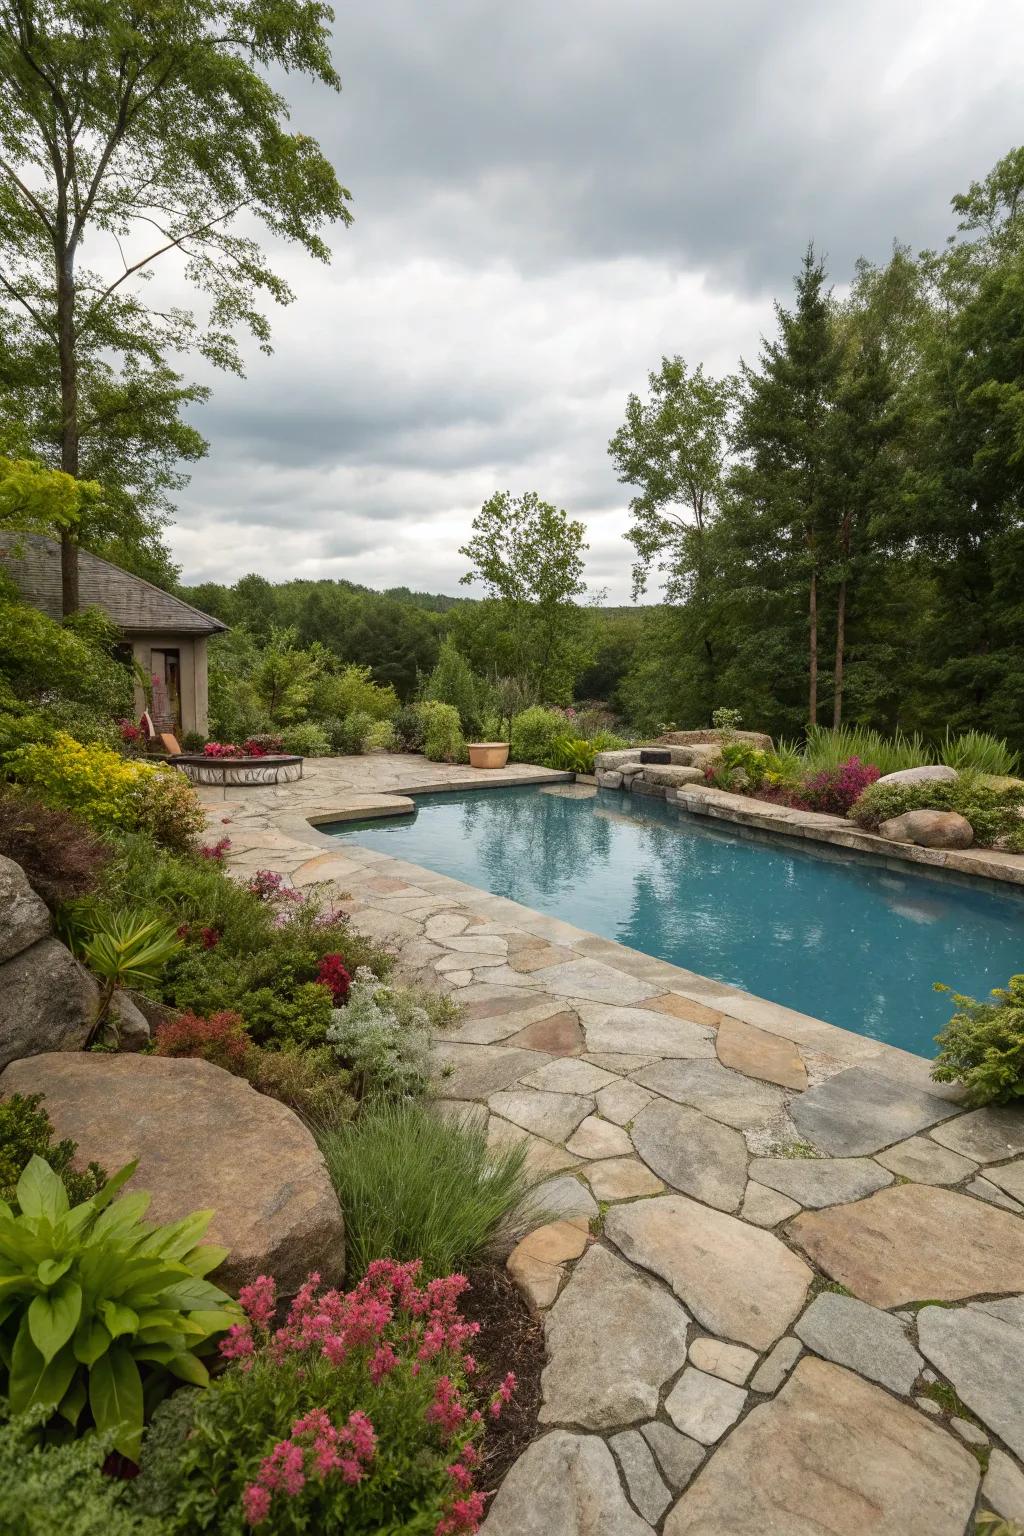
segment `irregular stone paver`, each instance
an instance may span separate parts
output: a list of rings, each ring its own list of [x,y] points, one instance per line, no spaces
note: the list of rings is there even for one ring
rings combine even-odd
[[[543,944],[537,944],[518,949],[509,955],[509,966],[515,971],[522,974],[528,974],[576,959],[573,952],[561,946],[554,946]]]
[[[795,1333],[808,1348],[836,1364],[845,1366],[897,1393],[909,1395],[925,1363],[910,1341],[898,1319],[855,1298],[826,1292],[819,1295],[794,1325]]]
[[[793,1042],[738,1019],[722,1017],[716,1036],[716,1049],[719,1061],[726,1067],[795,1091],[803,1091],[807,1085],[807,1072],[799,1051]]]
[[[541,1422],[569,1423],[592,1429],[612,1429],[654,1415],[662,1384],[676,1374],[686,1359],[687,1312],[660,1287],[605,1248],[594,1246],[583,1256],[546,1320],[545,1333],[549,1362],[543,1371]]]
[[[653,1010],[663,1012],[675,1018],[716,1029],[723,1017],[719,1012],[674,992],[668,992],[648,1000],[646,1006]]]
[[[551,1093],[538,1090],[515,1089],[491,1094],[488,1099],[489,1107],[503,1118],[535,1134],[554,1142],[563,1142],[583,1119],[594,1110],[594,1101],[590,1098],[575,1094]]]
[[[705,1446],[715,1443],[736,1420],[743,1409],[747,1395],[743,1389],[693,1367],[688,1367],[666,1400],[666,1410],[679,1431]]]
[[[1024,1224],[1013,1216],[946,1189],[933,1186],[905,1185],[887,1189],[857,1203],[796,1216],[785,1231],[825,1272],[862,1299],[884,1309],[923,1299],[956,1300],[978,1295],[1018,1291],[1024,1271]]]
[[[651,1527],[630,1507],[622,1490],[613,1456],[601,1438],[555,1429],[532,1444],[510,1470],[497,1493],[481,1531],[481,1536],[562,1536],[651,1536]]]
[[[939,1143],[980,1163],[1000,1162],[1024,1152],[1024,1113],[1019,1106],[1005,1107],[996,1106],[975,1110],[934,1129],[930,1134]]]
[[[926,1307],[918,1314],[918,1335],[921,1350],[932,1364],[949,1379],[961,1400],[1019,1456],[1024,1456],[1024,1331],[990,1314],[969,1306],[961,1309]]]
[[[590,1095],[616,1080],[613,1074],[590,1063],[569,1056],[554,1060],[520,1080],[523,1087],[539,1089],[552,1092]]]
[[[662,1421],[653,1421],[641,1426],[641,1432],[653,1451],[662,1473],[673,1492],[679,1492],[688,1484],[705,1455],[705,1448]]]
[[[607,1003],[626,1004],[642,1001],[655,990],[648,985],[599,961],[579,958],[569,963],[547,968],[533,973],[533,981],[555,996],[594,1000]]]
[[[741,1211],[744,1220],[765,1228],[772,1228],[800,1211],[800,1205],[786,1196],[761,1184],[749,1181]]]
[[[945,1185],[958,1183],[976,1173],[978,1165],[973,1161],[937,1144],[927,1136],[915,1136],[880,1153],[875,1160],[892,1173],[919,1183]]]
[[[713,1333],[760,1351],[768,1349],[787,1328],[802,1308],[812,1276],[808,1267],[773,1235],[677,1194],[616,1206],[606,1214],[606,1233],[628,1257],[664,1278],[701,1324]]]
[[[711,1459],[666,1518],[664,1536],[752,1536],[756,1533],[806,1536],[962,1536],[973,1506],[980,1473],[974,1457],[941,1429],[879,1388],[836,1366],[808,1358],[803,1360],[775,1399],[754,1409]]]
[[[978,1177],[973,1180],[966,1186],[967,1192],[1003,1209],[1010,1210],[1018,1213],[1024,1210],[1024,1206],[993,1183],[988,1178]]]
[[[687,1107],[657,1099],[639,1113],[633,1123],[631,1132],[633,1143],[640,1155],[657,1175],[676,1188],[722,1210],[735,1211],[742,1200],[747,1179],[747,1149],[741,1134]]]
[[[689,1349],[689,1360],[699,1370],[741,1387],[746,1382],[758,1359],[755,1352],[741,1346],[729,1344],[714,1338],[702,1336],[693,1341]]]
[[[724,1068],[717,1060],[664,1060],[636,1074],[635,1081],[677,1102],[687,1104],[714,1119],[741,1130],[763,1127],[779,1114],[785,1102],[782,1089],[750,1078]]]
[[[598,1110],[603,1117],[619,1125],[628,1125],[651,1100],[653,1096],[649,1091],[630,1081],[618,1080],[597,1092],[596,1101]]]
[[[800,1341],[792,1336],[786,1336],[777,1343],[754,1375],[750,1383],[751,1388],[759,1393],[774,1394],[782,1383],[802,1353]]]
[[[622,1470],[631,1500],[645,1519],[654,1524],[661,1518],[671,1501],[672,1495],[662,1478],[649,1446],[638,1430],[628,1430],[612,1437],[610,1443]]]
[[[624,1075],[637,1071],[650,1064],[654,1058],[650,1055],[636,1055],[628,1053],[586,1051],[583,1058],[614,1073]]]
[[[507,1049],[488,1045],[462,1044],[454,1041],[437,1040],[432,1048],[435,1073],[445,1097],[465,1099],[484,1099],[515,1082],[519,1077],[544,1064],[547,1059],[539,1052]]]
[[[1006,1454],[997,1448],[993,1448],[982,1486],[981,1509],[991,1509],[1005,1519],[1024,1522],[1024,1474]]]
[[[629,1134],[620,1127],[592,1115],[583,1120],[566,1144],[566,1150],[576,1156],[588,1159],[603,1159],[629,1155],[633,1148]]]
[[[986,1170],[986,1179],[997,1186],[1019,1202],[1024,1202],[1024,1157],[1012,1163],[997,1167],[989,1166]]]
[[[804,1207],[817,1208],[858,1200],[893,1183],[893,1175],[870,1159],[849,1159],[759,1158],[751,1161],[749,1175],[751,1179],[778,1191]]]
[[[541,1137],[535,1136],[521,1128],[492,1114],[488,1119],[487,1133],[488,1149],[501,1152],[512,1146],[525,1145],[527,1149],[524,1161],[524,1168],[529,1177],[534,1179],[556,1174],[564,1170],[577,1166],[577,1160],[563,1148]],[[486,1111],[486,1106],[479,1106]]]
[[[621,1157],[589,1163],[582,1172],[598,1201],[613,1202],[658,1194],[664,1189],[664,1185],[637,1157]]]
[[[539,1184],[527,1197],[528,1207],[538,1213],[542,1213],[549,1221],[554,1218],[571,1221],[589,1231],[589,1223],[600,1214],[597,1204],[586,1185],[570,1174],[562,1174]]]
[[[542,1051],[556,1057],[571,1056],[583,1050],[585,1043],[582,1027],[576,1014],[570,1010],[562,1010],[536,1021],[513,1033],[506,1044]]]
[[[1005,1321],[1018,1328],[1024,1329],[1024,1295],[1014,1297],[1002,1298],[987,1302],[972,1303],[973,1310],[988,1313]]]
[[[838,1157],[854,1157],[873,1153],[949,1117],[955,1107],[944,1100],[864,1067],[851,1067],[811,1088],[791,1105],[791,1115],[802,1136],[826,1154]]]
[[[713,1033],[706,1027],[645,1008],[628,1008],[606,1004],[597,1006],[584,1003],[578,1009],[585,1029],[588,1052],[610,1052],[661,1057],[697,1058],[714,1056]]]
[[[536,1309],[544,1309],[553,1302],[565,1273],[565,1263],[582,1255],[588,1240],[586,1232],[570,1222],[562,1220],[536,1229],[519,1242],[507,1260],[508,1271]]]

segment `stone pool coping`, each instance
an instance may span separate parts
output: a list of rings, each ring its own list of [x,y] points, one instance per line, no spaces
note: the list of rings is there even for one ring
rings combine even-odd
[[[986,848],[971,848],[964,850],[938,850],[890,840],[860,828],[846,818],[789,808],[708,786],[684,786],[664,789],[664,800],[690,813],[759,828],[785,836],[805,838],[880,857],[927,866],[931,869],[972,876],[979,879],[1024,886],[1024,856]],[[639,793],[658,796],[659,787],[644,785]]]
[[[527,781],[555,794],[591,795],[594,789],[537,771],[500,778],[394,757],[314,763],[306,780],[284,789],[240,790],[230,804],[207,797],[212,829],[230,835],[233,873],[273,866],[300,887],[323,884],[341,897],[355,929],[395,950],[400,973],[451,993],[466,1006],[458,1025],[435,1043],[440,1111],[478,1119],[493,1146],[522,1142],[542,1213],[509,1257],[509,1269],[544,1323],[547,1356],[537,1437],[503,1481],[481,1536],[693,1536],[704,1531],[800,1530],[803,1536],[862,1536],[867,1526],[919,1536],[966,1536],[980,1507],[1024,1516],[1024,1273],[1024,1202],[1024,1113],[1017,1110],[962,1112],[955,1092],[930,1083],[926,1060],[719,984],[453,879],[317,830],[313,823],[401,811],[409,793]],[[817,1156],[786,1156],[795,1137]]]

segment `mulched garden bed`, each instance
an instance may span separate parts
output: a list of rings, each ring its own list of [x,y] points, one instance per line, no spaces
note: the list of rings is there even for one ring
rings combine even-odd
[[[476,1486],[490,1491],[497,1488],[505,1474],[534,1438],[541,1398],[540,1379],[545,1360],[543,1324],[531,1314],[523,1297],[503,1266],[486,1265],[468,1270],[471,1289],[462,1296],[461,1309],[466,1319],[480,1323],[480,1331],[471,1349],[480,1367],[474,1381],[482,1398],[487,1399],[511,1369],[517,1377],[516,1391],[497,1420],[489,1419]]]

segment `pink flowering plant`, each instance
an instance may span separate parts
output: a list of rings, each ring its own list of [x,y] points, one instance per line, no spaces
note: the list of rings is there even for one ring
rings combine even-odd
[[[473,1483],[487,1416],[498,1416],[516,1385],[511,1372],[488,1403],[478,1403],[472,1384],[476,1366],[471,1351],[478,1325],[463,1319],[458,1303],[469,1282],[459,1274],[419,1284],[420,1264],[378,1259],[352,1291],[321,1290],[318,1275],[312,1273],[279,1325],[275,1282],[262,1276],[239,1293],[246,1320],[234,1326],[220,1347],[229,1367],[203,1394],[197,1394],[189,1432],[181,1444],[175,1486],[177,1531],[216,1530],[238,1536],[245,1532],[346,1534],[400,1532],[405,1536],[466,1536],[479,1528],[486,1497]]]

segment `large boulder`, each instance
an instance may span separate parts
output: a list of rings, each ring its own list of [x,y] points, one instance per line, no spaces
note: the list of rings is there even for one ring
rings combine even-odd
[[[699,767],[673,764],[668,765],[646,765],[643,769],[643,777],[651,784],[669,787],[678,787],[685,784],[705,782],[705,775]]]
[[[130,1187],[151,1193],[150,1218],[160,1223],[175,1220],[196,1209],[214,1209],[208,1238],[232,1250],[215,1277],[233,1291],[262,1273],[274,1275],[282,1292],[293,1293],[311,1270],[318,1270],[326,1283],[338,1283],[344,1275],[344,1231],[342,1214],[320,1153],[308,1130],[290,1109],[215,1065],[200,1060],[96,1053],[52,1053],[13,1063],[0,1076],[0,1094],[42,1092],[57,1138],[72,1137],[78,1144],[77,1162],[99,1161],[110,1173],[136,1158],[139,1165]]]
[[[658,739],[659,743],[682,746],[705,745],[713,745],[720,746],[726,742],[737,741],[755,748],[768,751],[773,750],[773,742],[770,735],[758,732],[739,730],[732,731],[711,728],[700,730],[668,732]]]
[[[880,785],[897,784],[914,784],[934,782],[952,782],[958,778],[957,770],[943,765],[923,765],[897,771],[881,777],[875,782]]]
[[[4,856],[0,856],[0,963],[6,962],[51,933],[51,922],[49,912],[41,899],[33,890],[20,866]]]
[[[891,841],[909,843],[928,848],[945,849],[965,849],[973,843],[973,828],[966,818],[955,812],[935,810],[914,810],[889,819],[881,823],[878,829],[881,836]]]
[[[35,1057],[40,1053],[73,1052],[81,1050],[96,1015],[99,995],[97,985],[63,944],[48,936],[30,946],[0,967],[0,1070],[19,1058]]]

